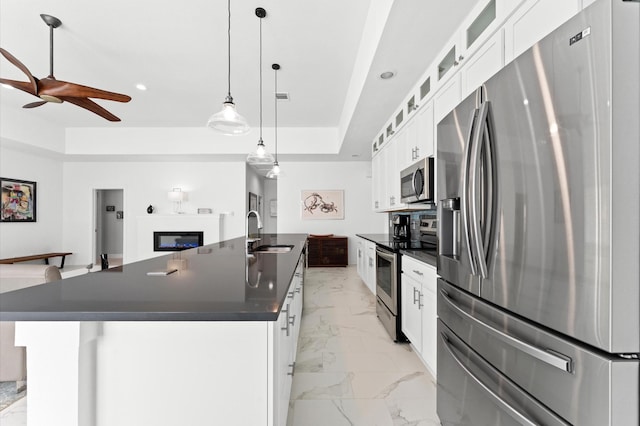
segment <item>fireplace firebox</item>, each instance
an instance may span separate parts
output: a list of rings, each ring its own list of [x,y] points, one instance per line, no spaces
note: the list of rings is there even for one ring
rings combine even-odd
[[[153,232],[154,246],[154,251],[179,251],[188,249],[198,247],[203,245],[203,231],[191,231],[187,232],[179,231],[165,231],[159,232],[157,231]]]

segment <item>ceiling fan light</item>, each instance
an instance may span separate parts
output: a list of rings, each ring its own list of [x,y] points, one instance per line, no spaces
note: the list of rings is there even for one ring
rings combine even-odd
[[[219,112],[212,115],[207,122],[207,126],[226,135],[242,135],[249,132],[250,128],[245,118],[236,111],[235,104],[231,101],[226,100],[223,104],[223,109]]]
[[[54,96],[43,94],[42,94],[38,96],[43,100],[47,102],[58,103],[62,103],[62,101],[61,99]]]

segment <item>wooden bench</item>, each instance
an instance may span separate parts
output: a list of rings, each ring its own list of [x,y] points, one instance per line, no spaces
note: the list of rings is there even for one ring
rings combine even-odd
[[[21,262],[31,261],[36,260],[44,260],[47,265],[49,264],[49,259],[55,257],[62,257],[60,269],[64,268],[65,256],[73,254],[70,252],[54,252],[50,253],[39,254],[27,256],[8,258],[4,259],[0,259],[0,264],[11,264]]]

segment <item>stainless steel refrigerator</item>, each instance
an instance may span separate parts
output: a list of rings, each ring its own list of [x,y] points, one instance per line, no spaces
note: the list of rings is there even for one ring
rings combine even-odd
[[[443,425],[639,425],[640,419],[640,145],[640,1],[598,0],[502,69],[437,125],[437,192],[439,203],[437,411]]]

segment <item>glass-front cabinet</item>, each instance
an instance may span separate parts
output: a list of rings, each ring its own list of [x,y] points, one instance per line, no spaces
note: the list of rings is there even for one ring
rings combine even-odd
[[[455,107],[460,101],[500,70],[503,66],[583,8],[589,5],[594,0],[568,0],[560,2],[553,0],[484,0],[477,4],[436,56],[433,62],[380,131],[379,135],[372,145],[373,165],[373,206],[376,211],[388,211],[413,207],[400,204],[399,192],[395,191],[396,185],[399,189],[399,172],[411,164],[436,152],[437,123]]]

